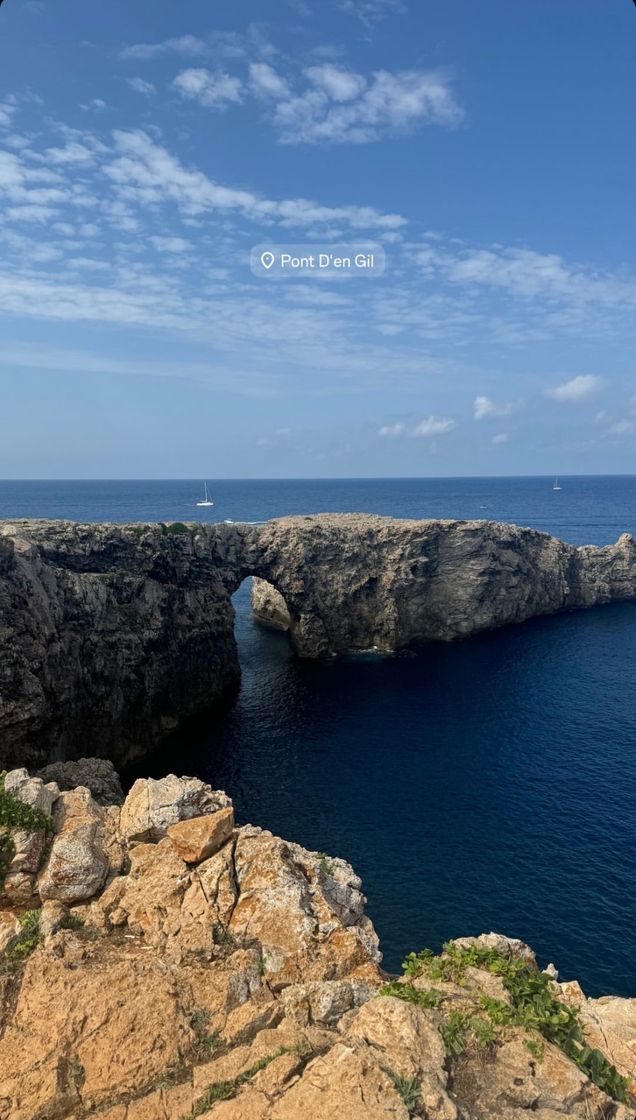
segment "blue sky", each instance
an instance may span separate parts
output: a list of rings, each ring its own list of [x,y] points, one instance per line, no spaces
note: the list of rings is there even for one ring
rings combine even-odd
[[[4,0],[0,13],[0,477],[271,477],[633,472],[636,441],[636,239],[633,206],[636,159],[633,119],[636,10],[630,0],[410,0],[236,0],[229,6],[194,0],[117,0],[106,5],[77,0]],[[250,273],[250,247],[264,243],[344,243],[358,240],[381,243],[388,261],[383,278],[298,278],[277,282]]]

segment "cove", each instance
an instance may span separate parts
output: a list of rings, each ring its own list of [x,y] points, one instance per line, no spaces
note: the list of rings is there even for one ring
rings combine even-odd
[[[251,620],[247,582],[235,597],[242,682],[236,699],[221,719],[189,730],[138,770],[160,776],[168,770],[196,774],[232,794],[239,818],[350,860],[364,880],[369,913],[380,935],[387,969],[397,969],[406,952],[428,945],[434,948],[455,935],[493,929],[529,941],[545,964],[555,959],[563,976],[578,976],[587,994],[636,994],[633,930],[636,926],[636,889],[634,867],[636,772],[636,716],[626,681],[636,678],[636,604],[616,604],[586,612],[541,619],[450,645],[430,645],[410,654],[305,662],[292,655],[286,636],[263,628]]]

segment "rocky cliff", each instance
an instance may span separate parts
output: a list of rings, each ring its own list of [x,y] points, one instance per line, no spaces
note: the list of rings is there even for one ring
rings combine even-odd
[[[422,951],[407,958],[402,976],[391,978],[381,971],[377,937],[365,913],[361,882],[345,861],[303,849],[252,826],[236,827],[228,796],[190,777],[137,781],[122,805],[100,804],[85,785],[67,791],[17,769],[0,784],[0,1120],[343,1120],[518,1120],[532,1112],[540,1120],[633,1120],[635,1113],[636,999],[587,999],[576,982],[560,983],[553,967],[541,972],[528,946],[494,934],[450,942],[439,957]],[[117,779],[87,765],[83,776],[110,803]]]
[[[636,544],[626,533],[613,546],[576,548],[534,530],[485,521],[404,521],[361,515],[324,515],[281,519],[261,525],[83,525],[70,522],[0,522],[0,761],[31,764],[93,752],[123,760],[150,748],[179,722],[228,695],[239,679],[231,596],[246,576],[257,576],[254,605],[259,618],[287,626],[300,656],[316,657],[358,648],[400,649],[419,641],[450,640],[547,613],[636,597]]]

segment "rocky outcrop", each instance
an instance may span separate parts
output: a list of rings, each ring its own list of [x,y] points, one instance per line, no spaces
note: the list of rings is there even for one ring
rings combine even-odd
[[[248,575],[257,578],[254,598],[256,617],[285,626],[299,655],[313,657],[372,647],[393,651],[421,641],[450,640],[547,613],[636,597],[636,544],[626,533],[613,546],[574,548],[545,534],[515,526],[483,521],[404,521],[361,515],[323,515],[280,519],[261,525],[81,525],[69,522],[0,522],[0,762],[29,764],[95,753],[125,760],[148,749],[186,718],[228,696],[239,677],[231,595]]]
[[[5,894],[0,902],[0,1120],[331,1120],[519,1120],[530,1111],[543,1120],[565,1115],[582,1120],[633,1120],[636,1103],[636,999],[587,1000],[577,983],[563,984],[540,970],[528,945],[494,934],[451,942],[441,956],[411,955],[402,977],[391,980],[381,970],[377,937],[366,915],[360,881],[346,861],[310,852],[253,826],[234,827],[228,798],[195,779],[171,776],[157,783],[137,783],[121,808],[98,806],[85,787],[61,793],[22,772],[8,775],[6,787],[22,805],[51,801],[50,850],[36,876],[32,909],[12,908]],[[53,855],[64,842],[64,860]],[[130,831],[131,819],[145,826]]]
[[[111,760],[99,758],[82,758],[74,761],[52,763],[38,771],[36,776],[42,779],[44,783],[55,783],[60,790],[71,790],[79,786],[89,789],[97,803],[104,806],[121,804],[125,798],[119,777]]]

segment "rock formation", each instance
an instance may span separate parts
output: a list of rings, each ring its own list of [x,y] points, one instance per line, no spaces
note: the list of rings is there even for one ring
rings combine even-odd
[[[492,934],[451,942],[440,957],[422,953],[406,959],[404,976],[391,981],[381,970],[377,937],[365,912],[360,880],[345,861],[308,851],[253,826],[234,827],[230,799],[193,778],[137,781],[121,807],[98,805],[85,787],[63,792],[20,769],[7,775],[0,793],[4,886],[0,904],[0,1120],[343,1120],[519,1120],[531,1111],[541,1120],[565,1115],[586,1120],[633,1120],[636,1104],[636,999],[587,1000],[576,983],[559,984],[553,971],[539,972],[533,952],[522,943]],[[26,871],[17,858],[25,836],[33,838],[37,854]]]
[[[263,619],[288,625],[291,641],[300,656],[315,657],[361,648],[400,649],[420,641],[449,640],[551,612],[636,597],[636,544],[626,533],[612,546],[575,548],[537,531],[486,521],[404,521],[361,515],[325,515],[282,519],[259,525],[84,525],[67,522],[0,522],[0,762],[30,765],[93,753],[123,760],[146,751],[184,719],[226,697],[239,680],[231,595],[248,575],[267,582],[274,591],[263,596],[263,583],[256,583],[255,609]]]

